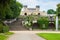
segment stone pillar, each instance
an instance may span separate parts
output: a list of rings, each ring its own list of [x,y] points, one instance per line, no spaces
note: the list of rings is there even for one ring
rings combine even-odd
[[[56,31],[58,31],[58,16],[56,16]]]

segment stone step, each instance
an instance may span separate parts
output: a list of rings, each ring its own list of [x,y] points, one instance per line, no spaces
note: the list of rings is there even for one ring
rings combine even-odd
[[[10,30],[28,30],[21,24],[22,20],[19,20],[10,24],[8,24],[10,28]]]

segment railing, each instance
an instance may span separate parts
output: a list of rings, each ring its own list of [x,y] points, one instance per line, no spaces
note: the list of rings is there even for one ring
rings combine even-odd
[[[8,19],[10,20],[5,20],[4,23],[11,23],[16,21],[16,19]]]

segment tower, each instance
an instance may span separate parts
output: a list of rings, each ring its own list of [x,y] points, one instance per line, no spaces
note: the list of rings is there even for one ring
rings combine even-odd
[[[28,10],[27,9],[27,5],[24,5],[24,11]]]
[[[39,11],[40,10],[40,6],[37,5],[36,7],[36,11]]]

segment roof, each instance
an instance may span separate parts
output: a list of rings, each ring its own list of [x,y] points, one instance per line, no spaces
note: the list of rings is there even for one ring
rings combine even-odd
[[[36,10],[36,8],[28,8],[28,10]]]

